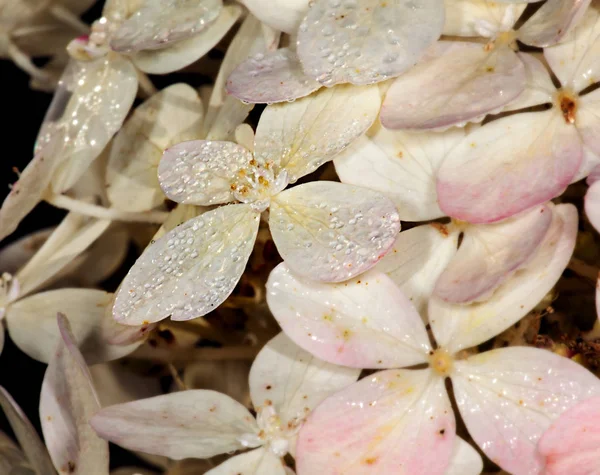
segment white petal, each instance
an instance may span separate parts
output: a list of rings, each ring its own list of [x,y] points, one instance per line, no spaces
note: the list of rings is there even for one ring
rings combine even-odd
[[[282,460],[267,449],[263,448],[259,448],[233,457],[205,473],[205,475],[284,475],[286,474]]]
[[[45,441],[54,464],[59,474],[94,475],[108,474],[109,462],[108,444],[98,437],[88,422],[91,417],[100,407],[86,363],[77,348],[77,343],[66,318],[59,314],[58,325],[61,336],[61,340],[47,368],[42,385],[40,400],[40,419]]]
[[[600,140],[599,136],[600,132],[600,91],[596,90],[580,97],[577,102],[576,119],[577,128],[584,144],[584,162],[581,167],[578,174],[578,178],[584,178],[600,161]]]
[[[600,230],[600,181],[597,181],[590,186],[586,193],[585,198],[585,211],[588,218],[590,222],[596,230]]]
[[[335,169],[341,181],[348,184],[362,186],[381,192],[390,198],[396,205],[402,221],[421,221],[438,218],[444,215],[438,206],[435,174],[441,162],[447,154],[465,135],[463,129],[453,128],[445,132],[427,132],[390,131],[376,124],[363,136],[334,159]]]
[[[469,432],[486,455],[505,470],[511,473],[536,474],[542,472],[543,461],[536,449],[537,441],[555,418],[578,402],[600,393],[600,384],[594,375],[573,361],[544,350],[522,347],[514,347],[494,350],[473,356],[463,361],[455,362],[454,372],[451,377],[458,407]]]
[[[380,272],[372,271],[356,280],[338,284],[321,284],[295,277],[285,264],[281,264],[271,272],[267,284],[267,301],[271,311],[288,336],[296,343],[314,355],[331,363],[360,368],[381,368],[409,366],[425,362],[430,348],[424,325],[409,301],[389,278]]]
[[[386,474],[414,474],[443,475],[452,455],[455,436],[455,423],[453,411],[442,378],[436,376],[429,370],[388,370],[371,375],[325,400],[311,415],[301,430],[297,447],[296,465],[299,474],[343,475]]]
[[[368,130],[378,116],[380,105],[380,93],[376,86],[358,88],[348,85],[331,88],[323,88],[311,95],[291,103],[274,104],[267,107],[262,114],[256,131],[255,148],[255,156],[264,162],[270,161],[287,170],[291,184],[330,160]]]
[[[391,249],[400,229],[399,217],[393,202],[379,193],[363,188],[331,182],[321,181],[300,185],[285,191],[273,198],[271,202],[269,223],[273,239],[281,256],[295,272],[315,280],[326,282],[340,282],[354,277],[374,266]]]
[[[165,149],[182,140],[190,140],[199,137],[204,113],[202,102],[194,89],[186,84],[180,83],[166,88],[153,96],[136,109],[116,136],[111,148],[107,171],[107,193],[112,205],[116,208],[125,211],[143,211],[152,209],[162,203],[165,197],[160,188],[157,177],[157,170],[159,162]]]
[[[483,460],[477,451],[469,444],[459,437],[455,438],[454,450],[450,464],[450,465],[444,475],[480,475],[483,470]]]
[[[536,306],[557,282],[570,259],[575,243],[578,219],[576,209],[571,205],[559,205],[554,208],[553,222],[536,254],[524,268],[520,270],[504,284],[486,301],[468,305],[450,304],[434,298],[429,302],[429,318],[437,343],[452,352],[477,345],[497,335],[518,321]]]
[[[360,370],[333,365],[320,360],[299,347],[282,332],[266,344],[255,359],[250,372],[249,379],[252,402],[256,411],[272,405],[281,420],[281,426],[289,428],[298,427],[318,404],[332,394],[354,383],[358,378]]]
[[[55,228],[46,228],[26,235],[14,241],[0,249],[0,272],[6,272],[13,275],[31,259],[52,233]]]
[[[347,2],[324,0],[315,0],[299,28],[297,50],[306,73],[326,86],[349,82],[358,85],[375,83],[397,76],[415,64],[426,49],[440,37],[444,23],[444,6],[442,0],[422,0],[418,3],[407,0],[391,0],[383,3],[378,0],[362,0],[358,2]]]
[[[148,247],[131,269],[119,289],[113,309],[113,316],[120,324],[139,325],[155,322],[170,317],[174,320],[187,320],[201,316],[213,310],[225,300],[233,290],[244,270],[256,238],[260,216],[248,205],[228,205],[203,214],[177,227]]]
[[[271,27],[289,34],[295,34],[302,20],[309,8],[309,0],[241,0],[241,3],[245,5],[258,19]]]
[[[474,37],[475,36],[481,36],[482,32],[479,25],[483,24],[491,26],[494,33],[501,31],[503,24],[503,20],[507,14],[508,9],[513,10],[512,17],[516,20],[521,14],[525,8],[525,4],[510,5],[504,4],[510,2],[495,2],[484,0],[444,0],[446,11],[446,18],[443,33],[445,35]]]
[[[534,55],[529,53],[517,53],[525,68],[526,81],[524,91],[514,100],[508,103],[502,112],[517,110],[548,103],[552,103],[556,90],[548,70],[544,63]]]
[[[91,423],[100,436],[130,450],[136,450],[165,456],[178,460],[189,457],[204,458],[244,448],[239,439],[246,434],[258,434],[258,428],[254,419],[245,407],[224,394],[205,390],[188,390],[112,406],[103,409],[92,418]]]

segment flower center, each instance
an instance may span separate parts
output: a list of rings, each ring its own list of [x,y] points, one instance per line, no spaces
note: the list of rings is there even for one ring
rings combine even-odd
[[[254,208],[258,211],[264,211],[269,205],[271,197],[281,192],[288,184],[287,172],[284,170],[278,173],[274,169],[274,165],[270,162],[262,163],[253,158],[246,167],[239,171],[231,184],[231,189],[236,199],[241,202],[246,203],[251,203]]]
[[[442,349],[438,349],[431,352],[429,359],[430,366],[438,375],[443,376],[448,376],[453,368],[454,358],[446,350]]]
[[[568,90],[562,89],[558,91],[556,98],[556,104],[560,110],[566,123],[574,124],[576,120],[576,116],[578,101],[578,95]]]

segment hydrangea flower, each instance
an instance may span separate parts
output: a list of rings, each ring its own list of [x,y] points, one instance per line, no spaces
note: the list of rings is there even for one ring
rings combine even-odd
[[[283,334],[279,334],[263,348],[253,363],[249,378],[252,402],[257,414],[256,420],[243,405],[226,395],[208,390],[189,390],[104,408],[92,418],[91,424],[101,437],[128,448],[167,456],[176,460],[187,458],[207,458],[219,454],[250,448],[254,450],[235,456],[207,473],[213,475],[248,471],[267,475],[286,474],[281,458],[289,452],[294,453],[295,437],[310,411],[321,401],[331,394],[353,383],[359,375],[359,370],[339,367],[323,362],[297,347]]]
[[[343,284],[320,284],[307,281],[293,274],[284,263],[271,273],[267,286],[269,306],[287,335],[306,350],[326,361],[351,367],[378,369],[429,365],[424,369],[394,369],[376,372],[328,398],[313,411],[299,434],[296,457],[298,473],[391,473],[401,468],[408,473],[444,474],[450,462],[455,442],[455,417],[445,385],[446,377],[451,379],[454,399],[471,436],[489,458],[511,473],[541,473],[544,463],[536,450],[537,441],[553,420],[570,407],[600,392],[600,384],[593,374],[570,360],[543,350],[524,347],[513,347],[472,354],[465,350],[487,341],[516,321],[506,322],[503,312],[510,304],[519,306],[523,292],[536,292],[539,278],[536,274],[510,280],[509,287],[495,291],[513,295],[495,307],[495,312],[480,312],[478,306],[429,307],[429,318],[434,344],[430,342],[426,328],[411,303],[385,274],[375,270]],[[564,248],[567,241],[573,244],[577,214],[569,204],[555,208],[556,241],[547,243],[548,248]],[[560,274],[552,270],[554,283]],[[545,258],[538,268],[547,264]]]

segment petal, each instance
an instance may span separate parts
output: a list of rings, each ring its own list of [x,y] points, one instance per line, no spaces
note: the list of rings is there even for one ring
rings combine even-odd
[[[321,84],[304,74],[302,67],[297,57],[296,53],[287,48],[283,48],[264,54],[259,53],[243,62],[236,68],[228,78],[226,86],[228,93],[241,100],[250,103],[272,103],[290,101],[306,96],[320,88]]]
[[[357,380],[360,373],[359,369],[346,368],[326,363],[300,348],[282,332],[266,344],[254,360],[249,377],[251,396],[254,408],[258,411],[264,407],[272,406],[281,420],[281,425],[288,428],[297,427],[303,422],[311,410],[330,395],[349,386]]]
[[[388,92],[382,107],[381,120],[384,127],[392,129],[426,129],[445,128],[455,125],[462,125],[468,121],[481,121],[485,115],[496,111],[522,93],[525,81],[525,69],[523,64],[512,50],[506,47],[495,48],[489,53],[482,44],[463,42],[440,42],[430,49],[425,60],[395,80]],[[438,80],[443,74],[445,81]]]
[[[325,282],[340,282],[354,277],[371,268],[391,249],[400,229],[399,217],[393,202],[379,193],[363,188],[331,182],[320,181],[300,185],[285,191],[273,198],[271,202],[269,224],[273,239],[280,254],[294,272],[312,279]]]
[[[437,188],[440,207],[449,216],[473,223],[489,223],[509,217],[561,194],[577,172],[582,159],[582,144],[576,128],[565,121],[560,112],[553,109],[545,112],[519,114],[491,122],[469,134],[446,158],[439,169]]]
[[[65,191],[72,186],[101,152],[121,126],[136,96],[138,83],[135,67],[125,57],[111,54],[104,58],[88,62],[71,62],[64,72],[39,133],[37,141],[37,147],[45,146],[55,134],[64,139],[64,145],[53,158],[59,162],[52,180],[52,188],[57,193]]]
[[[576,121],[578,130],[584,143],[596,156],[600,154],[600,140],[598,136],[600,133],[600,91],[596,90],[588,94],[579,97],[578,102],[578,107]],[[591,171],[588,168],[587,172]]]
[[[343,83],[362,85],[379,82],[399,75],[415,64],[427,48],[440,37],[444,23],[444,6],[442,0],[422,0],[417,3],[406,0],[393,0],[386,2],[375,0],[363,0],[359,3],[324,0],[315,0],[299,28],[297,44],[298,54],[307,74],[327,86]]]
[[[9,333],[14,343],[25,353],[33,359],[46,363],[50,361],[61,338],[56,322],[57,313],[65,314],[70,320],[76,340],[81,343],[80,349],[87,362],[91,364],[117,359],[134,351],[141,343],[125,346],[110,345],[103,337],[102,324],[106,310],[112,302],[112,295],[100,290],[86,289],[59,289],[36,294],[16,302],[9,307],[6,318]]]
[[[127,368],[123,362],[117,362],[93,365],[89,369],[93,384],[96,390],[98,398],[102,407],[154,396],[162,392],[159,380],[153,377],[143,376],[139,375],[131,368]]]
[[[276,29],[289,34],[295,34],[302,20],[309,8],[309,0],[241,0],[241,3],[245,5],[250,11],[254,15],[262,22]]]
[[[444,475],[480,475],[483,470],[483,460],[477,451],[469,444],[459,437],[455,437],[454,449],[450,465]]]
[[[524,65],[526,78],[524,91],[514,100],[510,102],[504,107],[503,112],[518,110],[553,102],[553,99],[556,94],[556,88],[553,83],[548,69],[542,60],[530,53],[517,53],[518,57]]]
[[[255,146],[255,156],[264,162],[272,162],[286,169],[291,183],[312,172],[335,156],[368,130],[378,116],[381,101],[377,86],[358,88],[346,85],[332,88],[323,88],[309,96],[294,102],[270,105],[263,111],[256,131]]]
[[[336,172],[343,183],[366,187],[383,193],[394,202],[403,221],[421,221],[438,218],[444,215],[437,203],[437,193],[435,179],[437,169],[445,156],[465,135],[463,129],[453,128],[445,132],[435,132],[390,131],[380,126],[373,126],[367,134],[357,139],[355,143],[337,156],[334,160]]]
[[[537,446],[539,453],[545,458],[546,464],[544,473],[548,475],[573,474],[586,474],[595,475],[600,465],[600,402],[600,397],[593,397],[577,404],[559,417],[544,433]]]
[[[455,423],[453,411],[442,378],[437,377],[429,370],[389,370],[373,374],[330,397],[315,409],[301,430],[297,447],[296,465],[299,474],[345,474],[444,474],[452,455],[455,436]]]
[[[26,235],[14,241],[0,249],[0,273],[6,272],[12,275],[16,274],[35,254],[53,232],[55,228],[46,228]]]
[[[0,471],[13,475],[35,475],[35,472],[31,469],[24,455],[11,438],[4,433],[0,431]]]
[[[284,475],[286,474],[282,460],[266,448],[259,448],[233,457],[214,468],[206,472],[205,475]]]
[[[108,474],[109,462],[108,443],[98,437],[88,422],[91,417],[100,407],[87,366],[79,350],[68,321],[63,315],[59,314],[58,325],[62,338],[47,368],[42,385],[39,410],[42,429],[51,458],[59,474]]]
[[[194,89],[186,84],[180,83],[166,88],[153,96],[136,109],[116,136],[111,148],[107,169],[107,193],[113,207],[125,211],[139,212],[149,210],[161,204],[165,198],[157,180],[157,169],[164,150],[181,140],[190,140],[199,136],[204,112],[202,102]]]
[[[597,181],[590,186],[586,192],[584,204],[585,204],[585,212],[590,222],[596,230],[600,230],[600,181]]]
[[[525,44],[544,48],[558,43],[563,38],[575,27],[583,16],[592,0],[549,0],[539,8],[524,24],[518,31],[518,39]]]
[[[91,420],[91,424],[100,436],[130,450],[137,450],[153,454],[162,455],[178,460],[189,457],[204,458],[244,448],[239,439],[246,434],[255,434],[259,431],[255,420],[245,407],[224,394],[206,390],[188,390],[112,406],[102,409]]]
[[[495,33],[501,30],[506,16],[509,15],[516,20],[521,15],[525,8],[524,2],[516,5],[498,1],[497,2],[474,0],[444,0],[446,11],[446,16],[443,34],[453,36],[463,36],[470,37],[481,36],[482,32],[480,25],[484,25],[492,27]]]
[[[428,302],[433,293],[434,287],[439,276],[444,270],[457,251],[459,233],[449,231],[448,227],[437,224],[419,226],[400,233],[392,249],[380,262],[375,269],[385,273],[392,279],[417,310],[421,317],[425,319],[427,315]]]
[[[152,74],[165,74],[180,70],[193,63],[205,55],[218,44],[231,29],[242,14],[242,9],[237,5],[225,5],[216,19],[206,26],[203,30],[189,38],[169,44],[166,48],[138,51],[133,55],[132,60],[137,67],[143,71]]]
[[[436,282],[434,293],[439,298],[448,302],[465,303],[486,298],[528,260],[532,257],[540,246],[552,223],[552,211],[547,205],[541,205],[505,221],[487,225],[474,225],[466,227],[460,248]]]
[[[140,325],[159,321],[170,316],[174,320],[187,320],[199,317],[213,310],[225,300],[233,290],[244,270],[256,238],[260,216],[248,205],[230,205],[210,211],[188,221],[174,229],[150,245],[130,270],[118,291],[113,309],[113,315],[117,322],[129,325]]]
[[[454,372],[451,377],[459,410],[470,434],[486,455],[502,468],[511,473],[536,474],[542,471],[543,461],[536,449],[537,441],[553,420],[566,410],[583,400],[600,393],[600,384],[594,375],[573,361],[544,350],[522,347],[513,347],[494,350],[479,354],[462,361],[455,362]]]
[[[202,31],[217,18],[223,6],[222,0],[145,0],[138,11],[122,23],[116,31],[111,36],[111,48],[120,52],[134,52],[145,49],[155,49],[162,48],[173,42],[189,38]]]
[[[553,209],[553,222],[535,256],[506,282],[486,301],[468,305],[450,304],[434,298],[429,302],[429,318],[437,343],[452,352],[477,345],[497,335],[518,321],[534,308],[552,288],[561,276],[571,257],[575,243],[578,219],[576,209],[571,205],[559,205]]]
[[[339,284],[321,284],[295,277],[285,264],[280,264],[271,273],[267,282],[267,300],[270,310],[287,335],[297,344],[317,357],[335,364],[359,368],[380,368],[409,366],[426,362],[430,346],[423,323],[408,300],[388,277],[374,270],[358,279]]]

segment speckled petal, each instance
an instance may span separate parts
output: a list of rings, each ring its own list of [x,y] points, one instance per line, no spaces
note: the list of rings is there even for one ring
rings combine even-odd
[[[309,8],[309,0],[241,0],[241,3],[245,5],[250,11],[254,15],[262,22],[277,30],[290,34],[295,34],[302,20]]]
[[[347,184],[361,186],[381,192],[395,202],[401,221],[422,221],[438,218],[444,215],[438,207],[435,174],[441,162],[447,154],[465,136],[464,129],[453,128],[445,132],[428,132],[390,131],[380,126],[373,126],[366,135],[361,137],[352,145],[334,159],[335,169],[341,181]]]
[[[557,205],[553,211],[553,222],[535,256],[509,280],[494,292],[492,296],[484,302],[465,305],[447,303],[435,298],[431,299],[429,306],[429,318],[437,343],[453,352],[480,344],[499,334],[518,321],[534,308],[552,288],[561,276],[569,261],[575,245],[578,218],[576,208],[571,205]]]
[[[241,171],[250,165],[252,154],[245,148],[232,142],[196,140],[178,144],[166,150],[158,166],[158,180],[163,191],[168,198],[179,203],[187,204],[206,205],[220,204],[234,201],[232,186]]]
[[[308,95],[320,88],[321,84],[304,74],[302,67],[297,57],[296,53],[287,48],[283,48],[264,54],[260,53],[248,59],[240,64],[227,79],[226,87],[228,93],[241,100],[250,103],[274,103],[294,100]]]
[[[477,451],[468,443],[459,437],[455,437],[454,451],[450,463],[450,465],[444,475],[480,475],[483,470],[483,460]]]
[[[332,182],[321,181],[304,184],[285,191],[274,197],[271,203],[269,223],[273,239],[280,254],[294,272],[318,281],[329,282],[340,282],[354,277],[371,268],[391,249],[400,229],[400,220],[393,202],[381,194],[364,188]]]
[[[598,475],[600,466],[600,397],[593,397],[577,404],[559,417],[541,437],[537,447],[539,452],[545,459],[545,475],[579,474]]]
[[[120,52],[134,52],[146,49],[153,49],[162,48],[174,42],[188,38],[202,31],[217,18],[223,6],[222,0],[146,0],[138,11],[121,24],[117,31],[111,37],[111,48]]]
[[[286,169],[291,183],[312,172],[338,154],[369,129],[377,117],[381,103],[379,89],[375,86],[357,88],[348,84],[331,88],[323,88],[311,95],[291,103],[274,104],[267,107],[262,114],[256,131],[255,148],[255,156],[264,162],[270,161]]]
[[[301,430],[297,447],[296,466],[299,475],[317,474],[322,475],[415,474],[444,475],[453,451],[455,436],[455,421],[453,411],[442,378],[436,376],[429,370],[388,370],[371,375],[325,400],[311,415]]]
[[[487,297],[534,255],[541,245],[552,223],[552,211],[547,205],[541,205],[512,218],[496,223],[485,225],[474,225],[466,227],[460,248],[436,282],[434,295],[447,302],[466,303],[475,300],[483,300]]]
[[[514,347],[494,350],[473,356],[463,361],[455,362],[454,371],[451,376],[455,396],[460,412],[470,434],[486,455],[502,468],[510,473],[533,474],[542,473],[543,459],[536,449],[536,444],[543,433],[559,415],[579,402],[600,393],[600,384],[594,375],[573,361],[544,350],[522,347]]]
[[[101,410],[89,422],[100,436],[130,450],[137,450],[152,454],[163,455],[176,460],[187,458],[204,458],[244,448],[239,438],[247,434],[257,435],[258,429],[255,419],[243,405],[223,394],[207,390],[188,390],[107,407]]]
[[[170,317],[174,320],[187,320],[199,317],[213,310],[225,300],[233,290],[244,270],[256,238],[260,216],[247,204],[225,206],[205,213],[182,224],[149,246],[130,270],[119,289],[113,309],[113,316],[120,324],[137,325],[154,322]]]
[[[459,145],[452,150],[439,169],[437,188],[440,207],[449,216],[474,223],[488,223],[506,218],[560,195],[578,171],[583,155],[581,139],[575,126],[566,122],[561,113],[554,108],[548,111],[518,114],[491,122],[477,129],[466,137]]]
[[[113,207],[125,211],[143,211],[152,209],[162,203],[165,197],[158,183],[157,169],[164,150],[175,143],[199,137],[204,113],[202,102],[194,89],[186,84],[179,83],[162,90],[138,107],[117,134],[111,147],[107,170],[107,193]]]
[[[526,7],[525,2],[520,2],[516,5],[506,4],[516,2],[508,2],[480,0],[444,0],[446,11],[446,17],[443,32],[444,35],[473,37],[480,36],[485,32],[496,33],[502,30],[503,25],[503,21],[508,15],[515,20],[519,17]],[[507,12],[508,8],[512,10]]]
[[[495,48],[488,53],[482,44],[463,42],[440,42],[430,49],[425,60],[395,80],[388,92],[382,107],[381,120],[384,127],[392,129],[427,129],[444,128],[472,121],[478,122],[487,114],[498,110],[523,92],[526,78],[524,65],[510,48],[504,47]],[[445,79],[440,81],[442,75]]]
[[[297,51],[306,73],[327,87],[344,82],[360,85],[376,83],[399,75],[415,64],[427,48],[440,37],[444,23],[444,6],[442,0],[389,0],[385,2],[378,0],[343,1],[339,0],[315,0],[299,28]]]
[[[286,475],[282,459],[274,454],[268,449],[262,447],[233,457],[205,473],[205,475]]]
[[[430,347],[424,326],[420,318],[408,300],[386,275],[372,270],[358,279],[338,284],[322,284],[303,279],[293,274],[284,262],[274,269],[267,282],[267,301],[271,311],[287,335],[299,345],[317,357],[335,364],[359,368],[381,368],[409,366],[426,362]]]
[[[58,314],[58,326],[61,339],[47,368],[42,384],[39,412],[42,430],[46,444],[55,467],[60,475],[66,474],[81,475],[109,475],[109,460],[108,443],[98,437],[88,422],[94,413],[101,408],[92,383],[91,376],[84,360],[77,347],[77,342],[72,332],[68,321],[64,315]]]

